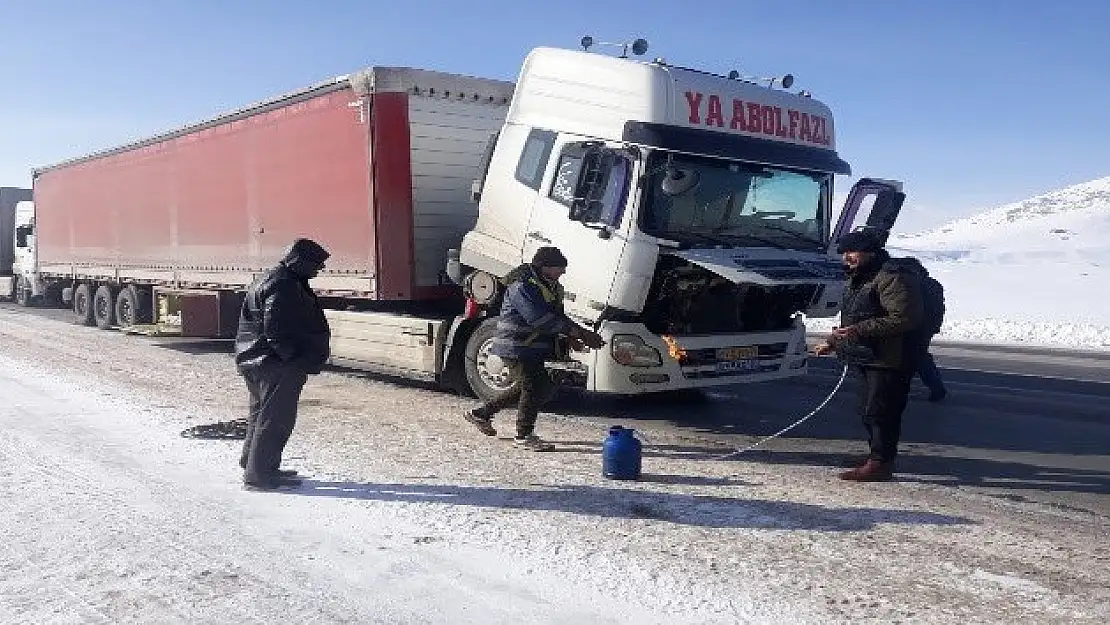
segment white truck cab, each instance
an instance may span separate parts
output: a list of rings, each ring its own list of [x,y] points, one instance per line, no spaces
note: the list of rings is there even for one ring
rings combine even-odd
[[[503,289],[497,279],[531,258],[538,246],[555,245],[568,257],[565,310],[574,320],[599,332],[608,341],[604,349],[571,354],[565,364],[590,391],[634,394],[759,381],[805,374],[807,350],[802,316],[827,317],[838,313],[845,276],[834,250],[837,237],[851,229],[862,209],[870,202],[869,226],[890,231],[903,200],[900,183],[867,179],[858,182],[838,223],[831,223],[834,175],[849,175],[851,167],[837,155],[833,118],[827,106],[803,93],[791,93],[743,80],[668,65],[571,50],[538,48],[525,59],[504,125],[492,141],[484,173],[473,187],[479,203],[478,219],[459,249],[460,273],[467,297],[489,317],[496,317]],[[499,360],[480,347],[475,358],[489,394],[511,383]]]
[[[34,203],[30,201],[21,201],[16,203],[12,215],[12,239],[11,244],[12,254],[11,275],[0,277],[0,295],[14,299],[21,306],[30,306],[43,295],[37,276],[37,261],[35,241],[35,220]]]

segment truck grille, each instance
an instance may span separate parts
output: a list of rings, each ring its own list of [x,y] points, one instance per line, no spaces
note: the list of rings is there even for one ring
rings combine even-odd
[[[735,360],[727,358],[729,349],[743,350],[748,347],[728,348],[687,349],[680,363],[683,377],[687,379],[696,379],[734,377],[778,371],[783,364],[780,360],[787,354],[788,342],[773,343],[749,346],[757,351],[753,354],[737,354],[741,356]],[[728,363],[737,363],[733,367]]]

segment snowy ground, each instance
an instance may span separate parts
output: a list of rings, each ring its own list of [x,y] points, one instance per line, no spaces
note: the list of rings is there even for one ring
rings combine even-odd
[[[925,233],[892,236],[889,247],[893,256],[916,256],[945,287],[948,311],[940,339],[1103,350],[1110,350],[1110,307],[1103,293],[1110,282],[1110,178],[1104,178],[984,212]],[[836,319],[809,319],[806,326],[817,332],[836,325]]]
[[[239,416],[246,396],[225,353],[190,353],[0,307],[0,511],[5,549],[0,550],[0,623],[305,622],[458,623],[812,623],[971,622],[1104,623],[1110,620],[1110,520],[1090,515],[992,499],[915,482],[849,486],[834,479],[835,469],[707,460],[707,442],[647,430],[644,482],[616,483],[599,478],[601,431],[578,420],[543,416],[542,433],[559,443],[559,453],[529,454],[468,430],[457,416],[468,399],[332,372],[313,378],[304,396],[302,418],[286,456],[289,464],[312,477],[300,491],[288,494],[244,492],[238,485],[237,442],[189,440],[177,435],[186,426]]]

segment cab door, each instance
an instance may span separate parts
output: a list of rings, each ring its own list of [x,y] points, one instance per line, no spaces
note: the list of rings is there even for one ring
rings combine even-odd
[[[856,182],[850,191],[836,225],[831,232],[828,250],[829,254],[835,254],[839,241],[844,235],[856,230],[868,229],[879,232],[885,241],[895,225],[906,195],[902,192],[903,184],[899,181],[864,178]]]
[[[885,242],[896,223],[905,198],[902,181],[862,178],[854,184],[847,197],[837,222],[830,232],[829,243],[826,251],[831,256],[837,255],[837,247],[841,238],[850,232],[867,229],[877,232]],[[847,285],[844,281],[826,284],[817,300],[804,312],[807,317],[828,317],[837,314]]]
[[[537,249],[544,246],[557,246],[568,259],[567,271],[562,280],[566,296],[564,307],[568,315],[587,324],[594,323],[609,304],[618,265],[626,245],[629,231],[626,207],[632,192],[636,161],[630,153],[562,134],[556,148],[545,181],[530,217],[522,251],[522,262],[529,262]]]

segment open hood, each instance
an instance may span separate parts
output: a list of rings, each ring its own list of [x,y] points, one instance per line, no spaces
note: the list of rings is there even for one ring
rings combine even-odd
[[[787,250],[749,249],[708,249],[666,250],[666,254],[673,255],[700,266],[735,283],[749,283],[764,286],[773,286],[795,284],[819,284],[842,283],[846,277],[840,261],[826,255]]]

